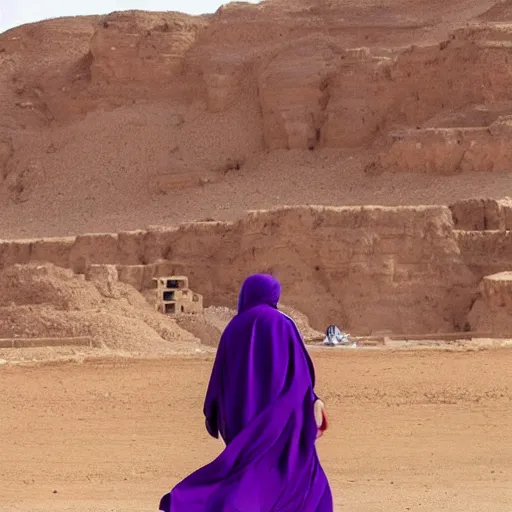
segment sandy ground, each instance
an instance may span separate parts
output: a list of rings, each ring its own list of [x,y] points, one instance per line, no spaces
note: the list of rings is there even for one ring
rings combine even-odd
[[[336,510],[356,512],[391,511],[509,512],[512,501],[512,350],[453,352],[341,351],[312,348],[319,379],[318,390],[328,403],[331,431],[317,444],[335,494]],[[221,444],[205,435],[201,413],[203,394],[211,366],[211,357],[177,358],[154,361],[102,361],[34,366],[5,366],[0,369],[0,395],[3,399],[0,426],[0,511],[69,512],[136,512],[155,511],[161,494],[193,469],[209,461],[221,450]]]
[[[476,197],[501,198],[512,186],[512,178],[509,172],[494,172],[491,179],[482,179],[481,173],[465,173],[449,176],[430,175],[423,173],[409,173],[406,178],[402,173],[388,173],[378,176],[365,176],[363,169],[368,160],[367,155],[359,153],[347,157],[340,151],[323,150],[316,153],[297,151],[284,152],[278,151],[272,153],[260,163],[241,171],[235,171],[222,181],[204,187],[183,189],[176,193],[146,196],[135,209],[130,206],[130,194],[119,196],[106,187],[101,194],[111,194],[108,199],[108,213],[104,210],[99,197],[84,206],[78,197],[72,200],[68,194],[64,202],[49,195],[39,201],[30,201],[20,206],[3,199],[0,191],[2,217],[5,221],[0,224],[0,239],[54,236],[73,236],[78,233],[113,232],[145,228],[152,225],[170,226],[207,219],[234,221],[246,215],[247,210],[265,210],[281,205],[294,206],[308,204],[327,206],[378,205],[392,206],[426,204],[451,204],[456,201]],[[144,197],[145,184],[136,192]],[[48,217],[39,215],[43,204]],[[320,168],[322,179],[317,179]]]

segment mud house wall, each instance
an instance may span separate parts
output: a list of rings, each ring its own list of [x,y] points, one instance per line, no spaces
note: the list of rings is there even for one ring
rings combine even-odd
[[[345,208],[295,207],[262,212],[252,212],[236,223],[194,223],[171,229],[156,229],[115,234],[82,235],[74,238],[0,242],[0,267],[32,261],[47,261],[82,272],[92,263],[137,265],[166,260],[168,271],[189,276],[191,288],[204,295],[206,304],[234,305],[240,283],[251,272],[271,272],[283,282],[283,302],[306,313],[315,327],[322,329],[332,321],[354,332],[363,333],[386,329],[396,332],[437,332],[463,328],[478,283],[462,259],[454,232],[451,211],[446,207],[351,207]]]

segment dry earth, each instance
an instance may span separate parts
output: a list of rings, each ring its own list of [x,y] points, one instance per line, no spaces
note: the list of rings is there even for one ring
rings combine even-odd
[[[412,352],[312,350],[319,378],[318,389],[328,404],[331,431],[317,443],[333,488],[337,511],[367,512],[402,511],[443,512],[509,512],[512,499],[512,435],[512,350],[497,350],[455,352],[433,351]],[[106,361],[38,366],[6,366],[0,369],[0,395],[3,401],[0,428],[0,511],[67,512],[150,512],[156,509],[159,496],[186,474],[217,455],[222,445],[206,436],[201,415],[202,399],[211,366],[211,358],[175,358],[154,361]]]

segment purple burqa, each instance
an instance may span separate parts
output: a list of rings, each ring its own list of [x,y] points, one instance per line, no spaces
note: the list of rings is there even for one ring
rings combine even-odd
[[[302,339],[293,321],[277,309],[280,292],[280,283],[270,275],[257,274],[246,278],[240,293],[237,314],[226,328],[221,338],[210,380],[204,406],[207,431],[217,439],[219,432],[226,444],[224,451],[212,462],[187,477],[161,499],[160,510],[166,512],[333,512],[331,491],[325,474],[320,464],[315,447],[317,428],[312,407],[316,398],[314,368]]]

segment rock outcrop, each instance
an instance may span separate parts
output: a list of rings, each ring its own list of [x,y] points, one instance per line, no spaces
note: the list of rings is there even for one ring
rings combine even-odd
[[[322,39],[318,39],[300,41],[278,52],[263,68],[259,74],[259,87],[265,131],[265,140],[269,148],[314,149],[320,141],[322,128],[325,121],[325,112],[329,99],[329,78],[336,66],[336,50]]]
[[[447,114],[468,105],[511,101],[512,75],[508,61],[508,47],[512,38],[512,24],[479,21],[442,36],[438,43],[417,47],[418,35],[434,25],[430,22],[406,23],[398,5],[389,7],[389,20],[382,22],[382,13],[377,13],[378,24],[370,4],[365,15],[338,2],[289,5],[271,1],[256,5],[239,5],[221,9],[214,15],[196,17],[178,13],[116,12],[107,16],[84,19],[84,27],[77,31],[81,52],[86,44],[88,49],[78,60],[74,51],[68,53],[75,61],[65,62],[63,24],[48,23],[48,38],[58,49],[58,70],[49,65],[44,71],[45,85],[34,87],[36,76],[25,77],[19,58],[34,51],[31,45],[44,36],[44,24],[38,25],[38,30],[18,37],[0,35],[1,58],[12,63],[16,85],[12,91],[20,104],[26,100],[49,110],[53,119],[67,118],[63,110],[71,106],[71,100],[82,105],[81,113],[103,107],[106,101],[117,106],[129,104],[143,93],[145,100],[171,98],[187,104],[202,100],[210,113],[227,112],[233,107],[233,98],[242,98],[243,102],[258,101],[263,118],[263,134],[268,148],[356,147],[369,144],[398,124],[416,127],[443,113]],[[57,95],[63,107],[56,105]]]
[[[454,234],[460,249],[462,259],[475,276],[482,280],[485,276],[510,270],[512,258],[512,201],[509,197],[501,199],[489,199],[477,198],[455,202],[450,206],[454,222],[455,229]]]
[[[465,172],[507,172],[511,170],[512,151],[510,144],[512,123],[510,118],[500,118],[489,127],[459,128],[430,128],[404,131],[390,135],[391,142],[390,148],[382,152],[375,164],[379,171],[402,172],[419,172],[446,175]]]
[[[472,329],[482,332],[489,333],[494,336],[498,336],[509,337],[512,332],[512,272],[508,271],[499,273],[485,277],[482,281],[480,287],[480,295],[473,305],[469,315],[469,320]]]
[[[379,180],[363,171],[384,172],[408,173],[408,178],[392,198],[383,197],[386,204],[444,203],[474,195],[479,171],[509,173],[512,102],[512,68],[510,61],[512,22],[503,6],[499,24],[487,3],[436,2],[435,9],[419,2],[347,2],[339,0],[268,0],[255,5],[240,3],[223,7],[214,14],[196,17],[178,13],[117,12],[104,16],[50,20],[0,33],[0,198],[1,236],[11,237],[125,229],[202,218],[233,219],[249,208],[268,208],[282,204],[289,190],[293,204],[324,204],[325,191],[348,190],[326,201],[332,204],[381,203]],[[421,190],[428,174],[472,174],[472,188],[461,179],[451,190],[408,194],[408,190]],[[244,163],[240,173],[218,172],[229,160]],[[482,186],[491,198],[503,190],[489,180]],[[297,173],[298,153],[310,168]],[[340,173],[325,162],[337,160]],[[278,194],[274,189],[275,183],[282,183]],[[373,185],[376,194],[366,193]]]
[[[17,275],[16,264],[35,262],[49,262],[87,275],[104,297],[118,298],[120,283],[128,284],[143,294],[151,287],[153,277],[182,273],[189,276],[193,287],[205,297],[206,305],[235,307],[239,284],[247,274],[258,271],[271,272],[283,282],[283,302],[307,315],[313,327],[321,331],[330,323],[335,323],[357,334],[385,331],[412,334],[443,332],[470,329],[501,334],[512,333],[508,326],[508,296],[512,256],[511,201],[505,198],[500,200],[474,199],[456,202],[448,207],[303,207],[254,212],[234,223],[212,221],[186,224],[176,228],[161,228],[109,234],[92,234],[56,239],[18,240],[0,242],[0,268],[5,268],[4,276]],[[38,281],[38,274],[33,272],[31,301],[56,302],[52,294],[62,294],[45,280]],[[13,297],[5,281],[6,296]],[[45,277],[48,270],[43,266],[40,270]]]
[[[90,48],[92,57],[91,68],[93,83],[123,84],[155,86],[155,84],[165,84],[179,76],[183,70],[187,51],[195,44],[198,33],[204,25],[201,19],[175,13],[149,13],[134,11],[117,12],[103,18],[91,39]]]
[[[508,197],[501,199],[490,199],[476,198],[454,202],[450,207],[454,221],[454,225],[457,230],[472,231],[507,231],[512,230],[512,199]]]
[[[247,274],[258,271],[271,272],[283,282],[283,302],[305,313],[313,326],[321,331],[331,322],[365,335],[378,330],[390,330],[397,333],[428,332],[443,332],[463,329],[478,282],[462,259],[453,228],[451,212],[447,207],[349,207],[345,208],[299,207],[252,213],[235,223],[208,222],[194,223],[171,229],[159,228],[129,233],[86,235],[64,240],[14,241],[0,243],[0,267],[42,260],[55,262],[83,273],[92,264],[117,264],[120,279],[143,289],[156,273],[188,275],[192,287],[204,296],[206,305],[234,306],[239,286]]]

